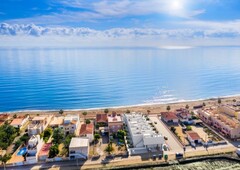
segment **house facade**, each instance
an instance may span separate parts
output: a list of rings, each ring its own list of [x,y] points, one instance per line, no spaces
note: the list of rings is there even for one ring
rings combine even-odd
[[[69,134],[76,134],[76,132],[79,127],[80,123],[80,119],[79,115],[68,115],[66,116],[65,116],[62,124],[58,126],[60,127],[58,128],[61,128],[66,135]]]
[[[152,148],[161,147],[164,142],[164,139],[162,135],[156,133],[153,129],[154,128],[150,126],[149,123],[143,115],[144,114],[138,113],[132,113],[130,114],[124,114],[123,119],[128,128],[133,146],[135,148]]]
[[[41,133],[46,129],[53,117],[52,115],[43,115],[41,116],[37,116],[33,118],[31,122],[28,126],[28,134],[29,136],[36,135]]]
[[[69,158],[72,159],[87,159],[89,154],[89,139],[87,138],[81,138],[83,137],[78,138],[74,137],[73,139],[72,137],[69,147]]]
[[[94,126],[91,122],[90,124],[82,124],[80,130],[79,136],[82,137],[87,137],[88,138],[90,143],[93,141],[94,137]]]
[[[174,112],[161,112],[160,115],[161,119],[166,123],[171,124],[177,124],[179,120],[177,116]]]
[[[29,116],[25,116],[27,117],[21,117],[13,119],[11,123],[9,124],[12,126],[16,128],[17,128],[21,129],[25,124],[26,126],[26,124],[29,120]]]
[[[116,114],[114,111],[112,114],[108,115],[108,123],[109,135],[114,134],[112,133],[116,133],[120,130],[123,129],[123,122],[122,118],[120,114]]]

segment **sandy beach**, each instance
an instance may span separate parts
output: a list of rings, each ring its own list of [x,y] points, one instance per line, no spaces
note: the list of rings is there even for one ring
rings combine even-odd
[[[87,111],[88,114],[87,114],[86,118],[95,118],[96,113],[104,113],[104,109],[108,109],[110,114],[113,111],[119,114],[125,113],[128,109],[131,112],[137,112],[148,113],[148,109],[150,111],[149,114],[158,114],[158,113],[166,111],[166,107],[168,106],[172,107],[170,111],[173,111],[180,108],[185,108],[186,105],[188,105],[190,110],[194,107],[193,106],[201,105],[205,102],[206,107],[210,107],[214,105],[218,104],[218,98],[213,98],[209,99],[193,101],[179,102],[175,103],[157,104],[144,105],[128,106],[99,108],[93,109],[89,109],[69,110],[64,110],[64,115],[67,114],[78,114],[82,115],[81,113],[85,111]],[[51,114],[58,115],[60,111],[52,111],[39,110],[35,111],[24,111],[8,112],[4,112],[0,113],[1,114],[5,113],[22,115],[26,114],[33,115],[33,116],[37,114]],[[227,104],[234,103],[234,101],[232,100],[240,101],[240,96],[233,96],[231,97],[220,97],[223,104]]]

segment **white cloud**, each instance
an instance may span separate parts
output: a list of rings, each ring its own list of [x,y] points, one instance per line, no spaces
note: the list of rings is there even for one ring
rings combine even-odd
[[[27,46],[72,46],[83,47],[90,46],[94,47],[107,46],[142,46],[153,47],[171,45],[197,46],[214,45],[240,45],[240,38],[239,21],[229,21],[230,26],[226,26],[226,23],[215,23],[209,22],[205,23],[194,21],[183,24],[189,25],[189,28],[179,29],[151,29],[129,28],[130,29],[122,28],[116,28],[101,31],[87,28],[75,27],[77,28],[67,27],[47,27],[37,26],[33,24],[29,25],[15,24],[0,24],[0,38],[5,43],[0,46],[12,46],[25,44]],[[200,27],[191,28],[197,23],[201,23],[198,25],[204,25],[204,29]],[[205,27],[206,23],[209,27]]]

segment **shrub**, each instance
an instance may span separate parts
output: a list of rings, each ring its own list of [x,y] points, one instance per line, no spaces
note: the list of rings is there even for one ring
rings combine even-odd
[[[109,110],[108,109],[104,109],[104,113],[107,113],[105,114],[109,113]]]
[[[57,154],[58,156],[59,151],[57,143],[56,145],[51,146],[49,152],[49,158],[52,158],[56,156]]]
[[[191,126],[187,126],[186,129],[187,131],[191,131],[192,129],[192,127]]]
[[[90,124],[92,122],[88,119],[87,118],[85,122],[87,123],[85,124]]]

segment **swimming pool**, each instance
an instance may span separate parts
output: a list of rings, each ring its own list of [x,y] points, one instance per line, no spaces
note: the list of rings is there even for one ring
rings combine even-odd
[[[27,152],[27,148],[25,147],[23,148],[21,148],[17,154],[19,156],[23,155]]]

